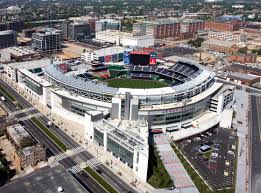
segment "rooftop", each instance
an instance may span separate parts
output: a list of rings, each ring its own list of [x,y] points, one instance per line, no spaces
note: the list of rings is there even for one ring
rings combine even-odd
[[[227,76],[228,78],[232,78],[242,80],[250,80],[250,81],[255,79],[259,77],[253,75],[240,73],[238,72],[230,72]]]
[[[7,127],[7,131],[9,135],[14,141],[18,146],[22,146],[21,142],[22,143],[24,139],[29,139],[33,140],[33,139],[29,133],[27,132],[23,126],[19,124],[14,124],[16,125],[9,126]]]
[[[51,59],[43,58],[44,59],[36,60],[21,62],[16,62],[7,64],[8,66],[8,67],[12,68],[25,69],[29,69],[27,70],[31,69],[40,68],[50,65],[52,62],[52,60]]]
[[[88,193],[66,170],[60,165],[57,166],[51,169],[49,166],[39,169],[32,173],[26,176],[12,181],[8,184],[2,187],[0,187],[0,192],[11,193],[17,193],[19,189],[19,193],[35,193],[33,192],[42,193],[53,193],[58,192],[56,188],[61,187],[64,189],[63,193]]]
[[[45,87],[53,86],[52,85],[52,84],[44,79],[43,79],[40,77],[25,69],[19,69],[19,71],[23,74],[28,77],[35,82],[36,82],[41,85]]]
[[[60,34],[61,32],[61,30],[58,30],[54,28],[42,28],[42,29],[35,33],[35,34],[40,35],[45,35],[56,34]]]
[[[123,128],[123,125],[120,127],[115,126],[113,123],[103,119],[104,120],[99,121],[95,123],[96,128],[98,128],[101,130],[107,130],[109,134],[119,141],[121,141],[121,143],[127,146],[129,150],[130,149],[132,150],[135,148],[144,148],[147,144],[148,143],[137,134],[133,132],[126,130],[126,128]]]
[[[6,48],[1,51],[3,51],[8,52],[13,55],[17,57],[21,57],[23,56],[37,54],[37,52],[36,52],[32,49],[29,47],[8,47],[10,48]]]
[[[229,47],[229,48],[233,46],[234,44],[235,46],[235,43],[228,41],[219,40],[211,39],[210,39],[205,41],[204,40],[203,44],[208,44],[220,46],[225,47]]]

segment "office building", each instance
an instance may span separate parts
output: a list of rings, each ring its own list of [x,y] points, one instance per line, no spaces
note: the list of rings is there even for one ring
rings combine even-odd
[[[19,20],[16,20],[12,21],[4,22],[0,23],[0,31],[11,30],[18,32],[22,30],[24,27],[24,22]]]
[[[0,31],[0,49],[6,48],[14,46],[16,46],[17,40],[16,41],[17,35],[17,33],[16,32],[11,30],[6,30],[8,31]]]
[[[76,40],[80,40],[85,38],[91,35],[91,31],[90,24],[89,24],[85,22],[73,22],[75,23],[70,23],[68,29],[68,35],[69,39]]]
[[[61,51],[62,35],[61,30],[59,30],[52,28],[44,28],[35,33],[32,34],[32,47],[36,50],[43,53],[57,53]]]
[[[121,21],[119,21],[111,19],[101,19],[103,20],[95,21],[95,29],[96,33],[97,31],[112,30],[117,30],[121,31]]]

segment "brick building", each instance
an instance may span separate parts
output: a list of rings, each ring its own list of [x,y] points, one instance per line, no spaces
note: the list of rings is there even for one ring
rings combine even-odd
[[[207,29],[219,31],[235,31],[239,30],[240,26],[240,23],[236,21],[231,22],[227,22],[213,21],[208,21],[206,22],[205,23],[205,29]]]
[[[255,63],[257,61],[257,57],[256,55],[248,54],[238,54],[236,55],[232,55],[229,57],[229,61],[232,62],[238,62],[243,64],[246,63]]]
[[[244,85],[251,86],[256,83],[260,82],[260,77],[259,77],[252,75],[244,74],[236,72],[232,72],[230,73],[226,76],[226,80],[234,82],[238,84]]]
[[[19,171],[31,165],[36,165],[37,163],[46,159],[46,155],[45,150],[40,144],[36,144],[31,146],[30,146],[16,150],[16,152],[14,152],[14,165],[18,171]]]
[[[9,141],[11,147],[7,150],[5,150],[10,152],[10,158],[13,164],[17,171],[20,171],[27,167],[31,165],[36,165],[38,162],[46,160],[46,151],[44,147],[40,144],[35,141],[32,137],[25,129],[22,125],[18,124],[14,124],[16,125],[8,126],[6,130],[6,135]]]
[[[152,21],[147,22],[137,23],[133,24],[133,34],[144,35],[152,35],[157,39],[167,38],[176,37],[180,35],[181,25],[179,20],[175,19],[171,19],[169,18],[167,19],[163,18],[165,19],[160,19]]]
[[[181,33],[195,33],[197,32],[205,29],[205,22],[202,20],[190,19],[186,19],[181,22]]]
[[[202,43],[202,47],[207,50],[218,52],[230,54],[237,53],[239,49],[234,43],[229,41],[215,40],[209,39],[211,40],[208,40]]]

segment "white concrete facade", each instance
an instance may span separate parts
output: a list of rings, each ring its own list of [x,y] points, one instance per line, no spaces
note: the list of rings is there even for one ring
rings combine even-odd
[[[98,144],[103,146],[104,152],[109,152],[112,154],[128,166],[132,168],[133,173],[139,178],[145,182],[146,182],[147,178],[148,163],[149,157],[149,148],[147,139],[148,137],[148,132],[145,140],[138,139],[133,135],[127,131],[129,129],[124,129],[113,125],[113,123],[110,123],[105,120],[100,120],[97,122],[93,122],[91,115],[85,114],[85,136],[87,140],[93,143],[100,143]],[[132,156],[132,165],[131,165],[123,160],[124,158],[116,154],[118,153],[108,150],[112,148],[110,148],[108,142],[109,138],[117,144],[124,149],[127,148],[126,151],[131,152]],[[101,141],[96,141],[95,130],[97,130],[103,134],[102,143],[104,144],[100,144]],[[113,134],[118,132],[121,133],[121,137]],[[146,129],[147,130],[149,129],[145,127],[140,130]],[[130,139],[133,143],[128,143]]]
[[[152,35],[145,35],[147,34],[141,35],[134,35],[131,33],[124,32],[120,32],[115,30],[108,30],[106,31],[102,31],[96,32],[96,41],[104,42],[108,42],[113,43],[117,45],[121,45],[125,47],[129,47],[132,48],[136,47],[140,48],[147,47],[153,47],[154,45],[154,36]]]

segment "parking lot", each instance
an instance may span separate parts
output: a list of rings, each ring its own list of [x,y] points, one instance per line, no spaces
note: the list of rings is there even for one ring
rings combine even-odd
[[[235,133],[231,130],[224,129],[216,127],[211,130],[193,138],[185,140],[179,143],[179,147],[190,162],[207,184],[214,190],[229,188],[233,186],[234,174],[234,170],[236,155],[236,144],[237,138]]]

